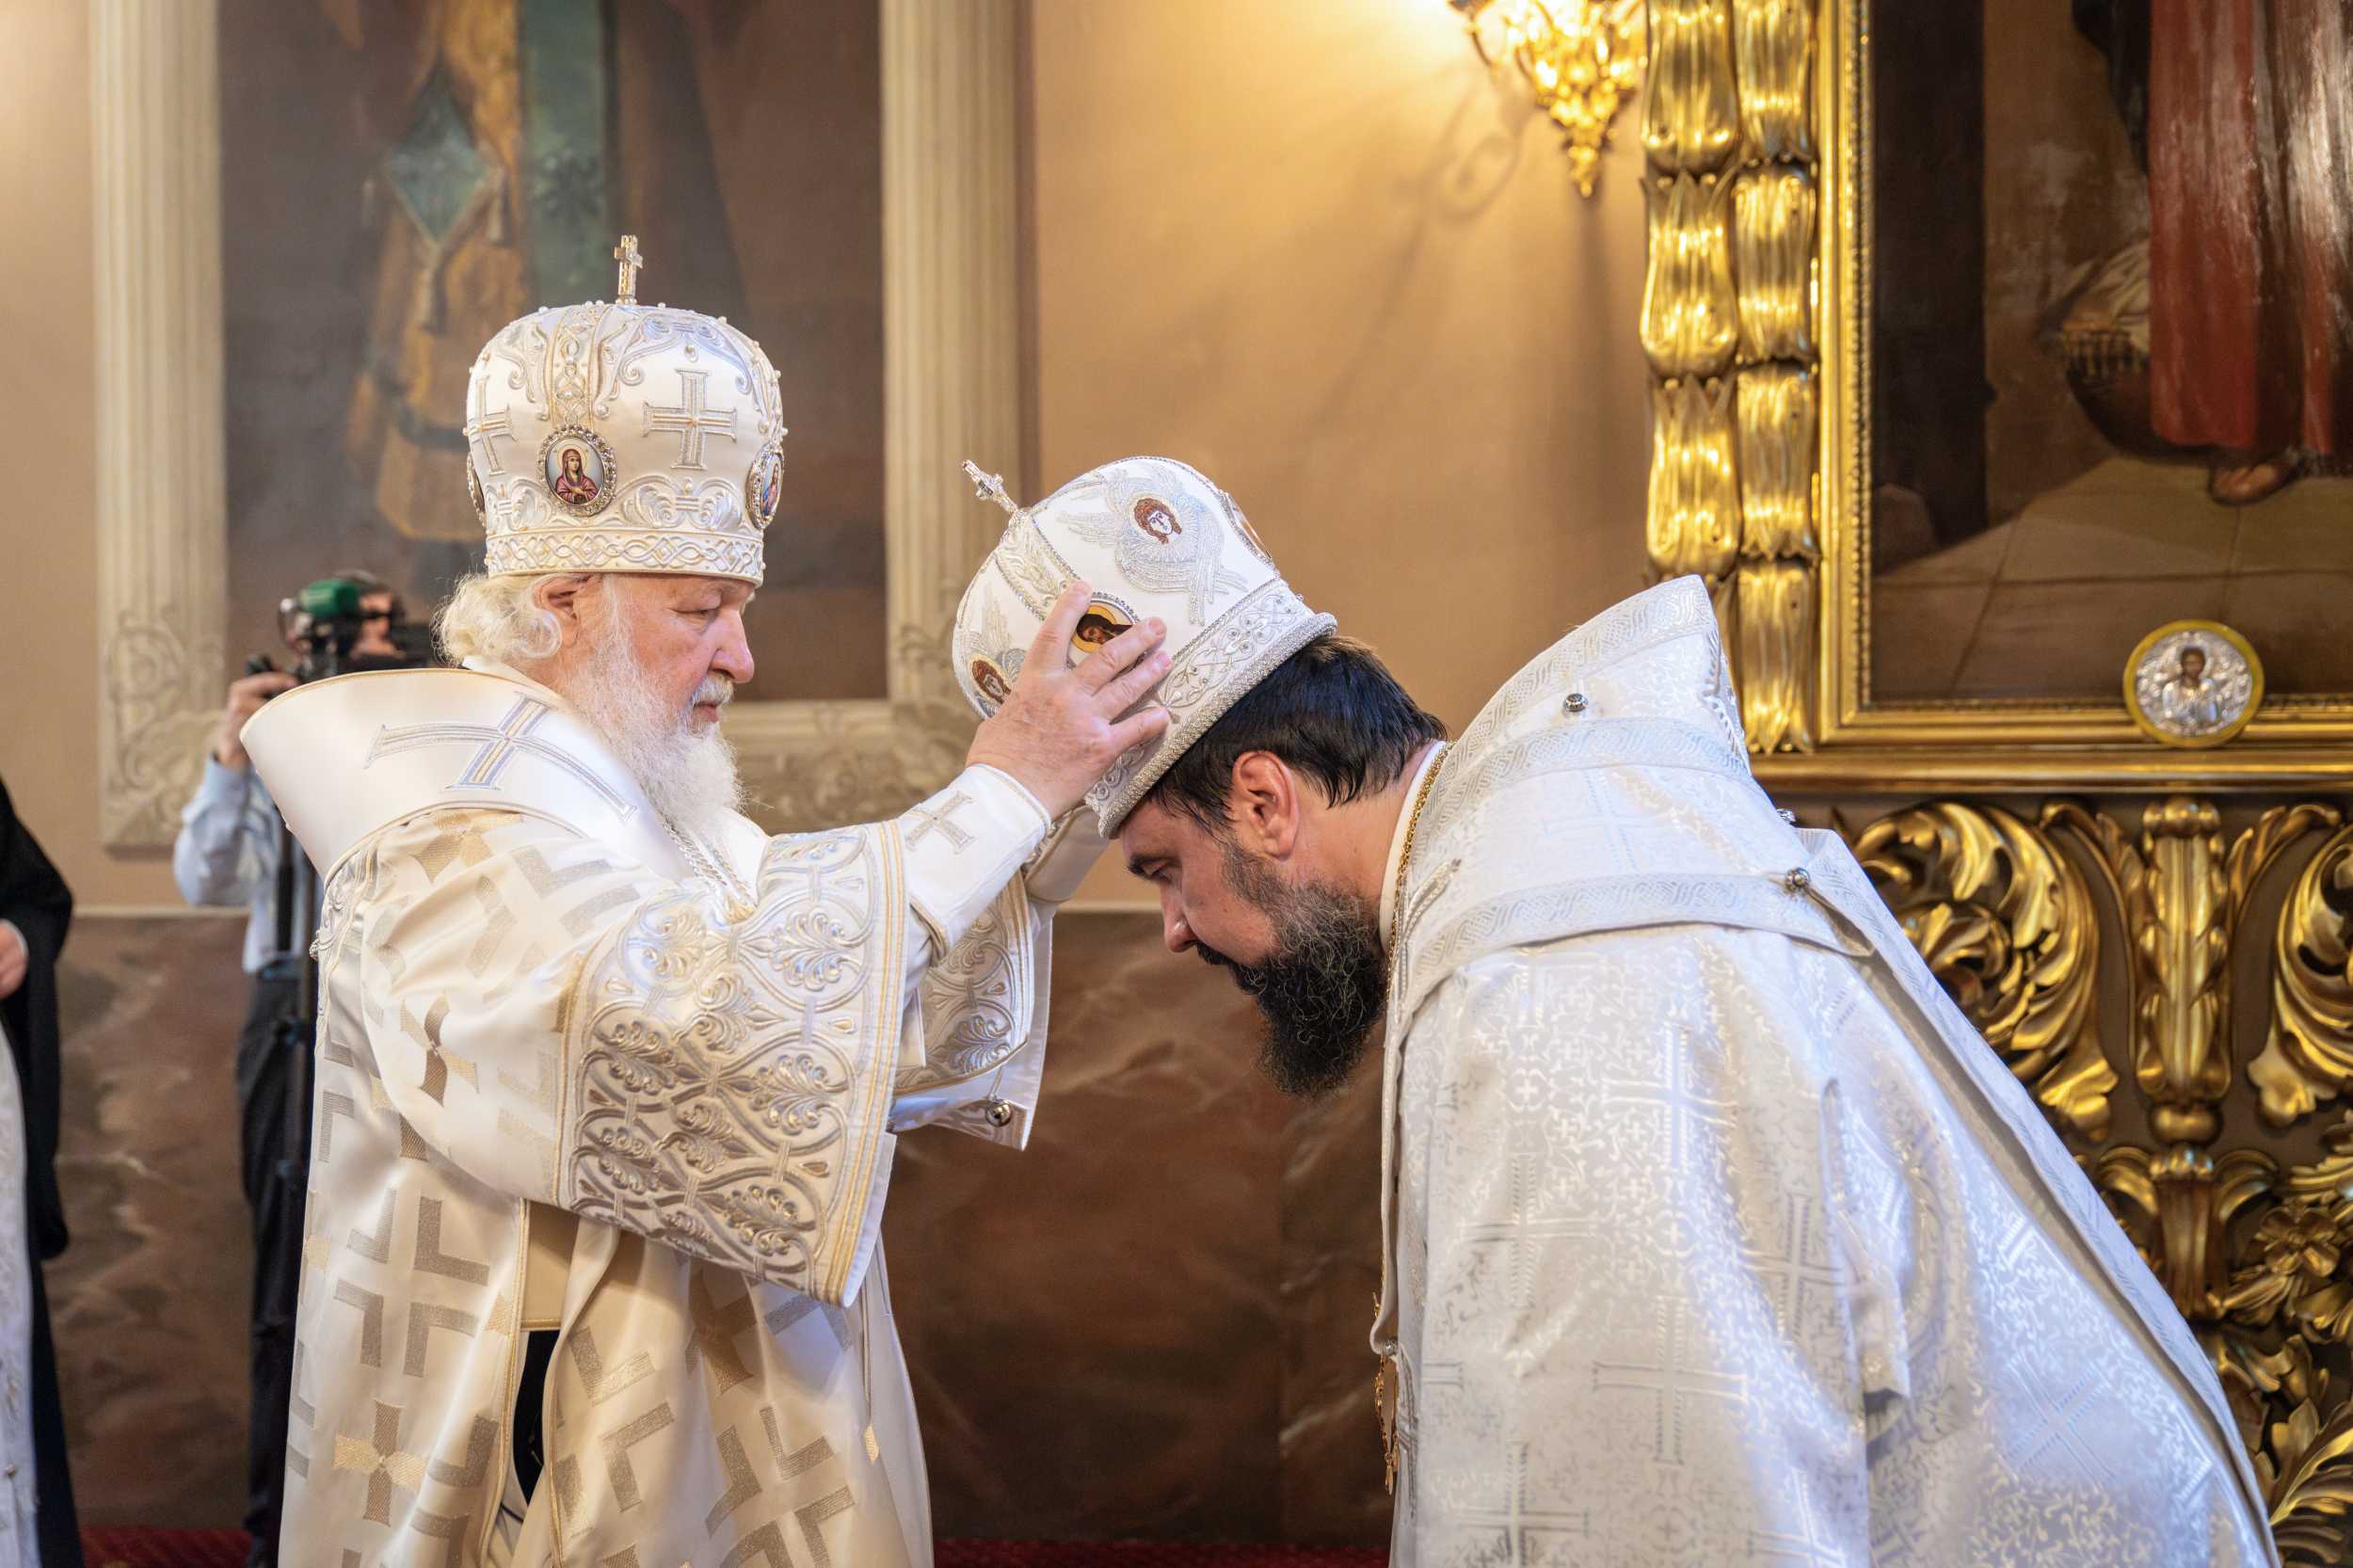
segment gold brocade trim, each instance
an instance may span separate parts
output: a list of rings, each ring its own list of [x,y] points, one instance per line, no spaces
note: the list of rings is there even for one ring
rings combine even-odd
[[[904,854],[899,825],[893,821],[875,834],[875,872],[881,885],[868,902],[870,918],[884,921],[880,955],[868,977],[867,1033],[874,1042],[860,1073],[866,1100],[856,1126],[861,1134],[852,1151],[852,1164],[826,1245],[832,1256],[824,1299],[841,1301],[856,1258],[858,1239],[868,1209],[874,1167],[887,1135],[887,1121],[895,1093],[895,1069],[904,1020],[901,996],[908,911],[904,887]]]
[[[1408,818],[1392,892],[1393,904],[1388,933],[1388,955],[1392,969],[1391,986],[1400,984],[1406,969],[1400,948],[1406,908],[1405,887],[1422,815],[1451,749],[1442,745],[1437,755],[1430,760],[1415,796]],[[1401,1392],[1401,1378],[1396,1389],[1388,1387],[1388,1375],[1396,1364],[1393,1356],[1377,1354],[1373,1401],[1379,1422],[1385,1471],[1385,1491],[1394,1496],[1399,1443],[1396,1400]],[[1385,1303],[1376,1296],[1376,1314],[1380,1313]]]

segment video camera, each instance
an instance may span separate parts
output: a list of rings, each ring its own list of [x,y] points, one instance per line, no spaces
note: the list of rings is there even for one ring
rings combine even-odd
[[[407,622],[398,596],[378,581],[347,575],[316,580],[280,602],[278,615],[281,639],[300,655],[294,678],[303,683],[357,671],[427,667],[435,663],[429,626]],[[392,650],[356,651],[371,617],[363,607],[370,599],[390,599],[389,610],[376,613],[386,617],[385,639]],[[259,674],[278,667],[270,655],[255,655],[247,662],[247,674]]]

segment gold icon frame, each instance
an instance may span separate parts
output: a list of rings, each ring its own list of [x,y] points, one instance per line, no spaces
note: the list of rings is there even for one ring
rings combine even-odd
[[[1640,333],[1654,373],[1654,437],[1645,541],[1656,572],[1703,574],[1716,595],[1759,778],[1776,791],[1811,794],[2073,789],[2257,791],[2353,785],[2353,694],[2267,694],[2230,744],[2191,748],[2155,743],[2118,696],[1883,701],[1871,695],[1870,332],[1876,295],[1902,282],[1877,277],[1871,211],[1870,0],[1651,0],[1653,56],[1642,126],[1651,184],[1649,259]]]

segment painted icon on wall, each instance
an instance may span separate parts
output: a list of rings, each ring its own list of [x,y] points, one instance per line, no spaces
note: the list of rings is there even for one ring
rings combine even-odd
[[[2122,0],[1989,0],[1943,6],[1868,0],[1874,92],[1902,111],[1873,114],[1867,130],[1870,302],[1869,696],[1891,701],[2104,700],[2144,628],[2181,616],[2240,627],[2265,652],[2274,691],[2300,696],[2353,694],[2353,640],[2337,633],[2353,568],[2353,204],[2345,200],[2343,149],[2353,135],[2353,14],[2336,0],[2250,0],[2231,6]]]

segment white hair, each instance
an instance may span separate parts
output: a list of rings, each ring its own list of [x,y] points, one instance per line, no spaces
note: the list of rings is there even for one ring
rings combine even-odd
[[[574,672],[566,696],[604,739],[641,785],[664,822],[713,838],[724,831],[726,818],[740,809],[743,794],[732,747],[717,726],[698,733],[690,722],[693,703],[725,704],[732,696],[732,680],[714,671],[704,678],[683,712],[667,709],[653,689],[633,645],[617,600],[607,592],[603,611],[587,624],[587,662]]]
[[[536,600],[536,590],[544,584],[566,581],[587,582],[588,574],[549,573],[534,575],[471,575],[461,580],[436,616],[437,637],[451,662],[475,656],[527,670],[556,654],[561,648],[562,629],[556,615]]]
[[[713,672],[696,690],[685,712],[669,712],[656,695],[628,633],[619,584],[612,574],[549,573],[531,576],[470,576],[460,582],[436,617],[439,638],[448,658],[482,657],[538,677],[562,648],[562,622],[536,597],[542,584],[569,583],[596,589],[581,600],[586,658],[569,670],[562,695],[611,746],[666,821],[711,837],[724,831],[726,818],[741,808],[742,792],[731,746],[716,728],[697,734],[689,720],[693,702],[725,703],[732,696],[732,680]]]

